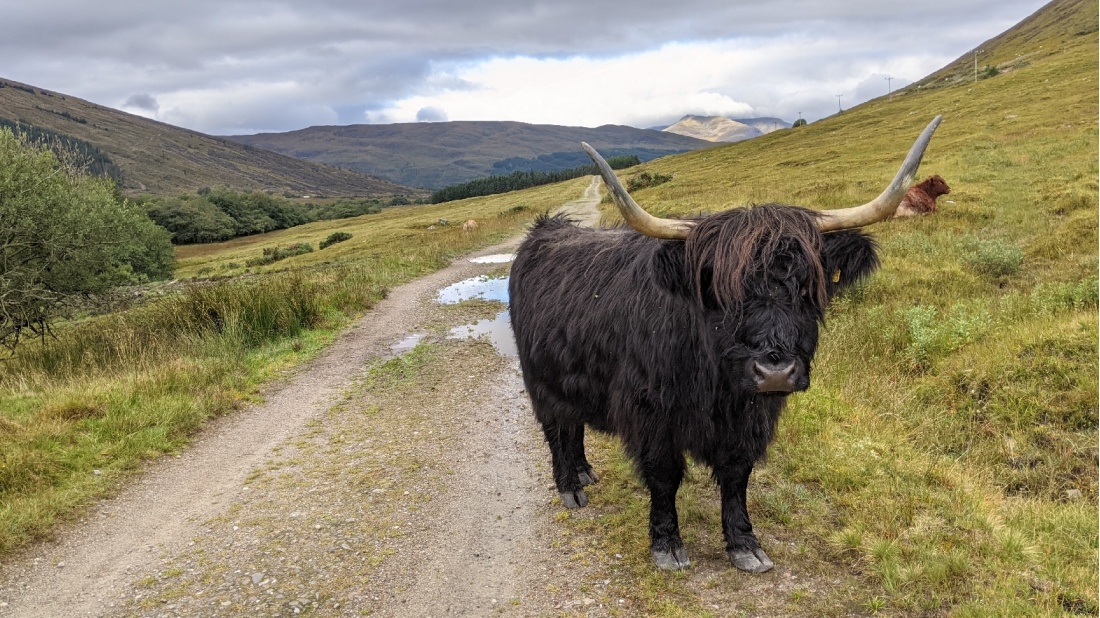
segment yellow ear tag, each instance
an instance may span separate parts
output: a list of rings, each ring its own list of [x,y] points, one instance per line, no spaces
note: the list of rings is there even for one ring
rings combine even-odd
[[[832,277],[832,282],[837,284],[840,280],[841,276],[841,272],[838,268],[834,273]]]

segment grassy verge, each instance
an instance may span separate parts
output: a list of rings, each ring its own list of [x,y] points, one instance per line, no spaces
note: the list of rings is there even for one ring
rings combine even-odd
[[[46,534],[58,520],[116,486],[118,481],[150,458],[185,447],[190,435],[207,420],[255,399],[260,385],[315,356],[349,320],[375,304],[388,289],[446,265],[455,256],[520,232],[533,215],[581,194],[588,181],[583,179],[516,195],[462,201],[442,207],[392,209],[380,214],[338,223],[354,231],[354,238],[319,252],[288,258],[269,268],[253,269],[250,276],[209,282],[127,311],[59,326],[57,339],[21,348],[17,356],[0,364],[0,554]],[[263,246],[293,244],[301,236],[315,243],[331,234],[334,222],[324,222],[218,245],[180,248],[183,276],[206,265],[228,263],[252,253],[260,254]],[[460,225],[427,230],[439,217],[479,219],[478,233],[462,233]],[[217,269],[224,274],[242,273],[243,269]]]

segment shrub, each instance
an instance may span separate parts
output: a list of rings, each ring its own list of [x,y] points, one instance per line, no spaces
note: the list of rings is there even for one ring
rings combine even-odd
[[[323,250],[329,246],[341,242],[351,239],[353,235],[346,232],[338,231],[331,234],[319,243],[319,249]]]
[[[1021,269],[1025,256],[1023,249],[1014,244],[995,239],[989,240],[983,240],[972,237],[968,237],[964,240],[962,260],[963,264],[976,274],[999,280],[1015,274]]]
[[[629,191],[633,191],[666,183],[672,179],[671,175],[656,173],[643,172],[627,179],[626,187]]]
[[[246,266],[257,266],[270,264],[287,258],[312,252],[314,250],[310,244],[306,243],[298,243],[298,244],[281,247],[270,247],[264,248],[261,256],[256,258],[252,258],[246,261]]]
[[[23,332],[45,335],[67,300],[83,295],[102,292],[115,285],[167,278],[172,273],[173,255],[168,233],[154,224],[137,204],[121,198],[112,181],[86,176],[58,159],[46,145],[34,144],[4,128],[0,130],[0,300],[0,344],[14,350]]]

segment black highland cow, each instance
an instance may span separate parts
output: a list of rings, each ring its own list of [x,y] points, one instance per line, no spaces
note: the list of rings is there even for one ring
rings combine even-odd
[[[510,279],[510,312],[526,388],[550,449],[556,486],[566,508],[584,507],[589,500],[581,487],[599,480],[584,456],[584,425],[619,435],[651,494],[650,526],[651,550],[658,568],[681,569],[690,565],[680,536],[675,501],[684,472],[685,452],[710,466],[721,493],[723,529],[727,554],[737,569],[765,572],[775,566],[756,540],[746,507],[747,483],[754,464],[766,453],[788,394],[809,388],[811,365],[825,308],[835,294],[872,272],[878,265],[874,241],[855,228],[888,218],[902,199],[940,118],[936,117],[922,133],[890,186],[873,202],[853,208],[822,212],[774,203],[686,220],[659,219],[646,214],[627,193],[603,159],[585,144],[631,229],[592,229],[577,227],[563,217],[539,217],[517,253]]]

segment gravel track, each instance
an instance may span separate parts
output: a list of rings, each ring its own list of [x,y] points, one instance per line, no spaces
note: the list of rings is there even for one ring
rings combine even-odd
[[[373,615],[396,616],[461,615],[548,615],[567,610],[599,616],[605,609],[585,596],[584,568],[562,563],[560,530],[552,524],[556,507],[543,449],[514,359],[500,358],[486,342],[445,342],[441,335],[464,318],[463,311],[448,311],[433,302],[435,292],[449,283],[488,272],[496,267],[462,259],[440,271],[397,288],[316,360],[266,390],[264,402],[212,422],[180,456],[159,459],[118,494],[89,508],[80,522],[58,532],[53,539],[7,557],[0,567],[0,617],[54,617],[137,615]],[[389,346],[415,331],[428,331],[429,351],[407,380],[385,378],[403,370],[394,358]],[[598,181],[594,178],[583,198],[561,209],[590,224],[597,219]],[[520,237],[468,257],[514,251]],[[570,571],[573,580],[547,585],[545,577]]]

